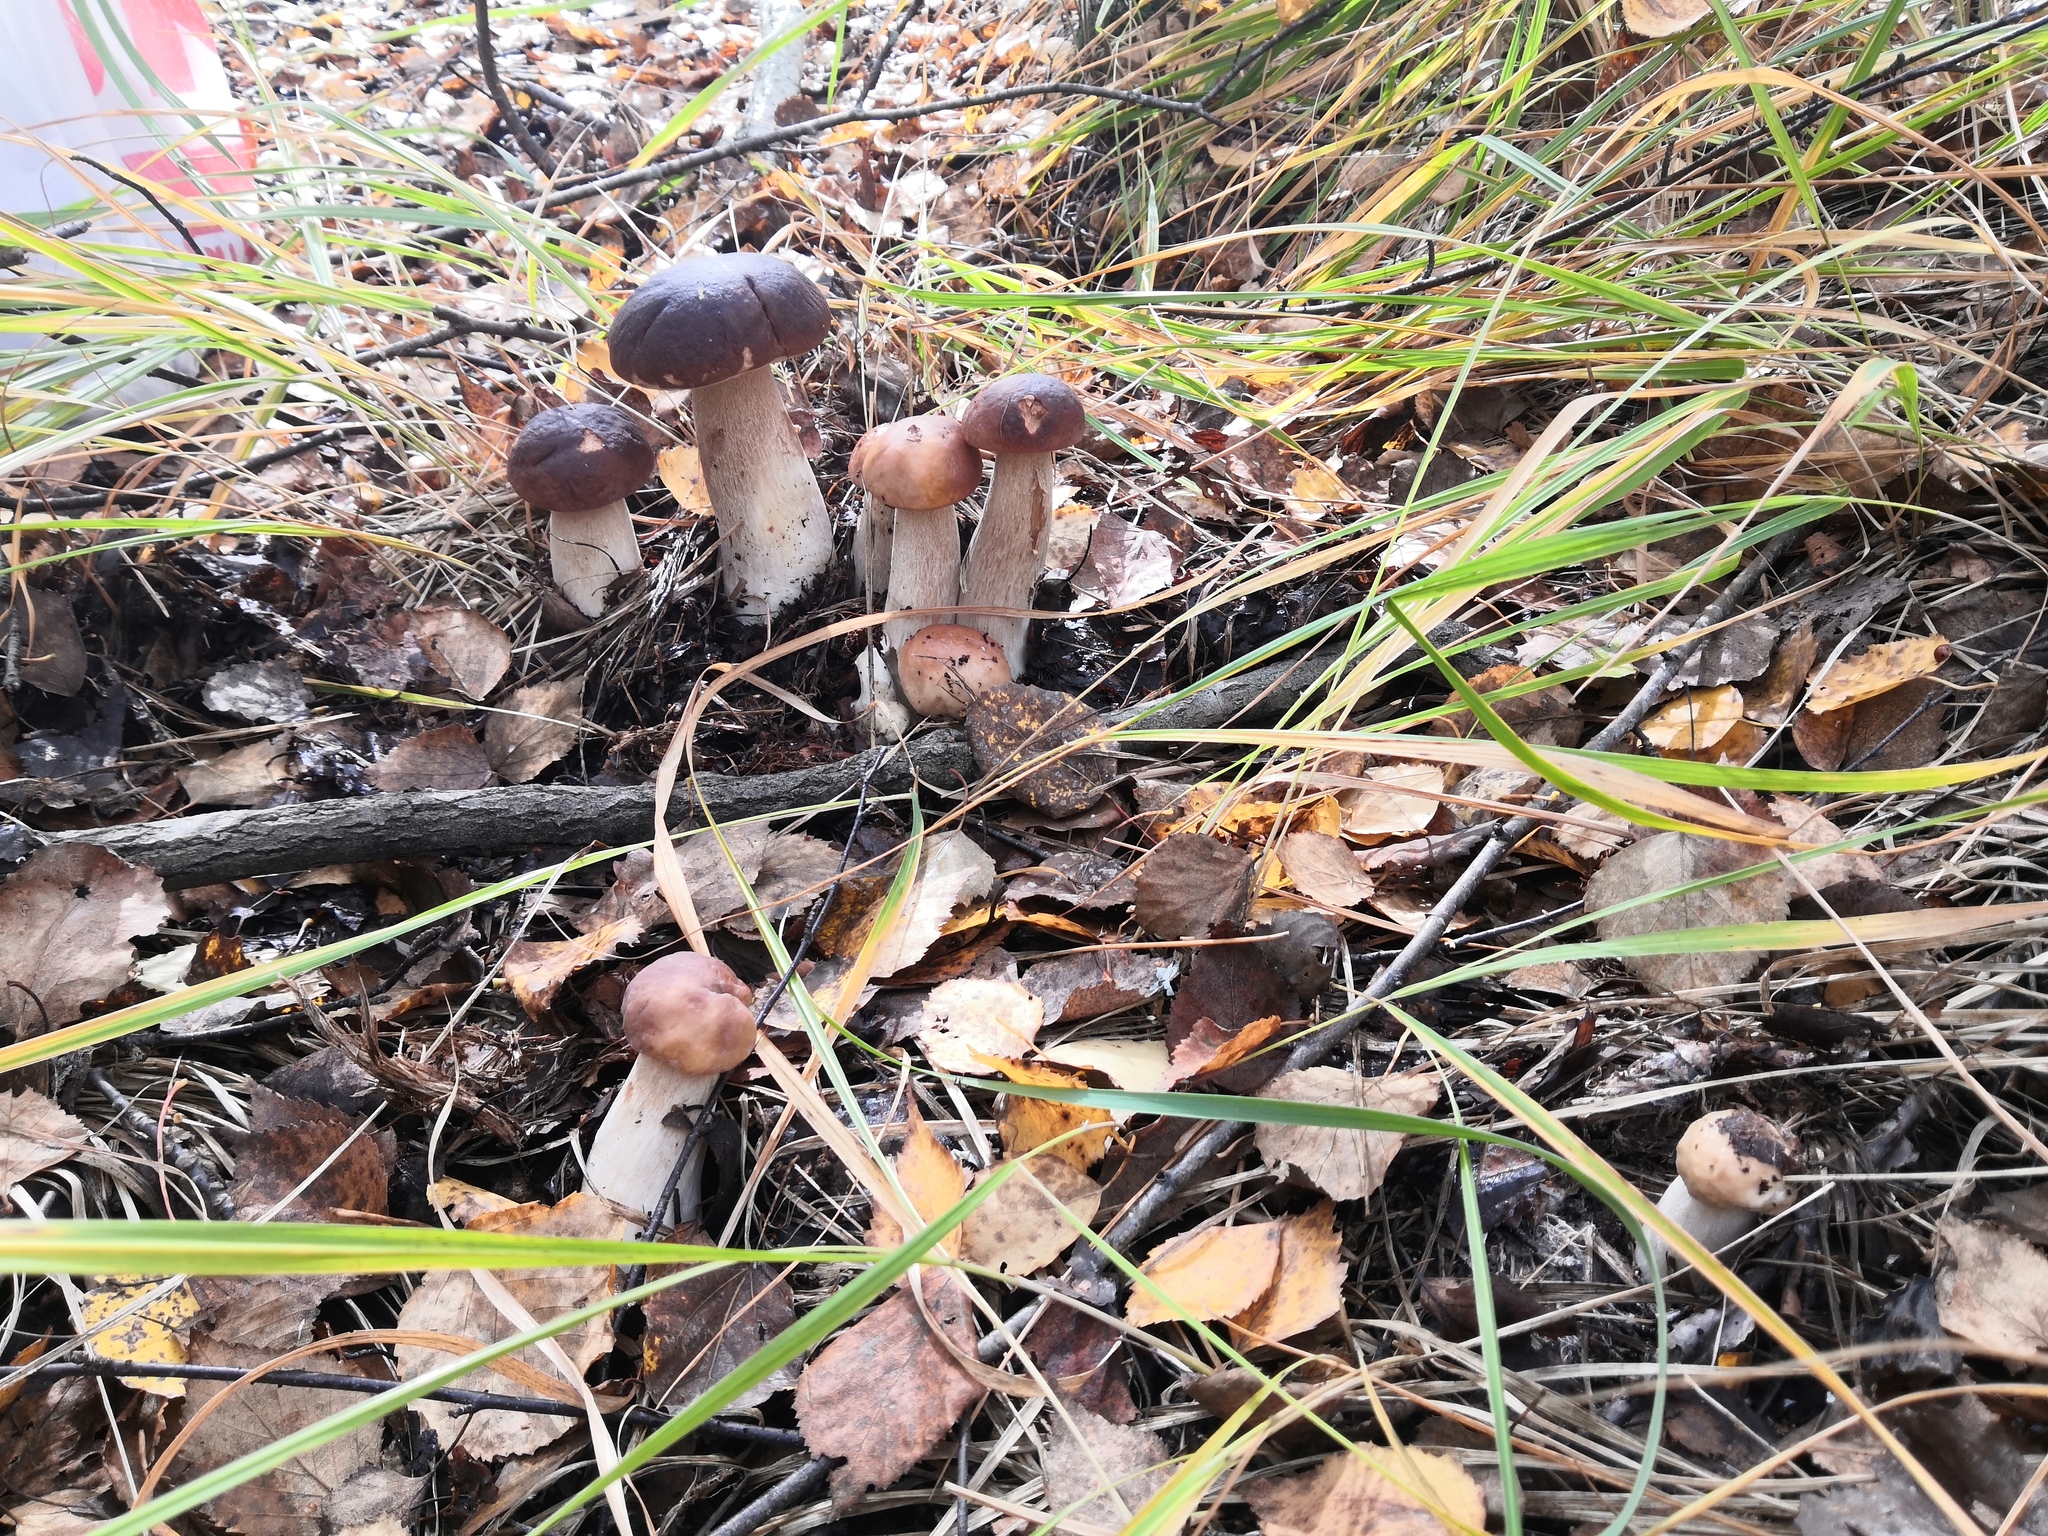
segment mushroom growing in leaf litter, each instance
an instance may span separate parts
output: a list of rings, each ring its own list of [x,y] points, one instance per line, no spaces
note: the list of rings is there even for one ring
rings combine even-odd
[[[952,417],[934,413],[872,428],[857,444],[850,461],[850,473],[868,495],[863,520],[889,524],[885,605],[891,610],[944,609],[958,598],[961,559],[955,504],[973,494],[981,482],[981,458]],[[917,631],[947,619],[927,613],[921,617],[892,620],[883,627],[890,647],[898,650]],[[868,541],[871,550],[881,547],[879,526]]]
[[[641,569],[640,549],[623,498],[647,482],[657,457],[632,416],[608,404],[587,403],[543,409],[528,422],[511,449],[507,463],[507,481],[515,493],[550,515],[549,545],[552,577],[572,606],[590,618],[603,615],[607,590],[621,574]]]
[[[667,1123],[671,1108],[704,1106],[722,1076],[753,1053],[755,1033],[751,990],[721,960],[686,950],[656,959],[629,982],[621,1005],[627,1041],[639,1053],[593,1141],[586,1159],[588,1188],[610,1202],[644,1217],[652,1214],[670,1172],[689,1139],[690,1129]],[[678,1185],[685,1218],[693,1216],[702,1150],[702,1141]]]
[[[760,624],[786,608],[830,569],[833,556],[832,525],[819,488],[784,406],[771,364],[807,353],[820,344],[832,326],[825,294],[791,265],[774,257],[743,253],[685,259],[647,281],[619,308],[606,338],[613,373],[644,388],[690,390],[702,476],[721,531],[725,589],[741,618]]]
[[[898,660],[898,674],[905,703],[926,717],[964,718],[972,701],[990,690],[1008,685],[1012,677],[1001,650],[978,630],[963,625],[937,624],[919,630],[903,644]]]
[[[1052,524],[1056,482],[1053,454],[1078,442],[1087,424],[1081,397],[1060,380],[1041,374],[1023,374],[996,380],[978,394],[963,417],[962,428],[968,443],[995,456],[995,468],[983,515],[970,543],[963,571],[960,600],[963,607],[1030,608],[1042,568]],[[1029,619],[964,616],[1002,647],[1014,677],[1023,673]]]
[[[1658,1202],[1659,1210],[1710,1251],[1722,1249],[1748,1232],[1762,1215],[1782,1211],[1792,1203],[1796,1192],[1784,1177],[1800,1165],[1800,1139],[1778,1123],[1754,1111],[1738,1108],[1713,1112],[1693,1121],[1681,1138],[1676,1151],[1677,1174]],[[1652,1235],[1661,1262],[1666,1247]]]

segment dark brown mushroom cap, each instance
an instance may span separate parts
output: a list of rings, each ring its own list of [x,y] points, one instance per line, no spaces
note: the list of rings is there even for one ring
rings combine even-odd
[[[907,511],[927,511],[947,507],[972,495],[981,482],[982,457],[967,440],[958,421],[941,413],[887,423],[869,430],[856,444],[848,469],[866,491],[888,506]]]
[[[643,284],[616,313],[606,339],[613,374],[627,382],[650,388],[697,389],[810,351],[822,342],[832,325],[825,293],[789,263],[770,256],[741,253],[684,259]]]
[[[644,485],[655,467],[656,455],[632,416],[608,404],[588,403],[544,409],[526,424],[508,456],[507,479],[515,493],[542,510],[565,512],[587,511],[615,502]]]
[[[978,449],[995,454],[1046,453],[1073,446],[1082,437],[1087,422],[1081,397],[1061,380],[1042,374],[1023,374],[1000,379],[983,388],[970,405],[961,423],[968,442]]]

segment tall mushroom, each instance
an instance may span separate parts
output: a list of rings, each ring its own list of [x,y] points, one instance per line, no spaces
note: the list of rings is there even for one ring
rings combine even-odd
[[[616,1205],[645,1217],[654,1214],[668,1176],[689,1141],[690,1130],[667,1122],[672,1107],[705,1105],[721,1076],[753,1053],[755,1034],[751,991],[722,961],[688,950],[659,958],[636,975],[626,989],[621,1009],[627,1041],[639,1054],[595,1137],[586,1159],[587,1188]],[[702,1144],[677,1186],[685,1219],[694,1217]]]
[[[977,395],[961,422],[968,443],[995,456],[995,469],[981,521],[969,544],[959,597],[963,607],[1029,608],[1042,570],[1053,517],[1055,484],[1053,453],[1078,442],[1086,426],[1082,399],[1060,380],[1041,374],[1022,374],[994,381]],[[1013,675],[1023,675],[1029,620],[961,615],[1002,647]]]
[[[549,546],[552,577],[569,602],[587,617],[597,618],[604,612],[606,591],[622,573],[641,569],[640,549],[623,498],[646,482],[657,458],[631,415],[609,404],[588,403],[545,409],[530,419],[513,445],[507,461],[507,480],[514,492],[534,506],[550,513]]]
[[[762,624],[790,605],[832,567],[833,542],[831,518],[782,400],[771,364],[815,349],[831,328],[825,294],[791,265],[774,257],[743,253],[684,259],[646,282],[619,308],[606,339],[613,373],[644,388],[690,390],[704,484],[716,514],[723,543],[724,588],[742,619]]]
[[[943,609],[958,599],[961,556],[955,504],[973,494],[981,482],[981,458],[954,419],[939,413],[892,422],[872,429],[855,445],[849,471],[868,496],[867,514],[891,527],[887,553],[886,605],[889,610]],[[883,628],[891,650],[899,651],[909,636],[934,623],[950,623],[950,616],[942,613],[888,621]]]

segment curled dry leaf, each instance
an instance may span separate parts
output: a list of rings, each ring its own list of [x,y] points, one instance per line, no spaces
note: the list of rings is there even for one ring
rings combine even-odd
[[[1339,910],[1352,908],[1370,899],[1375,885],[1363,870],[1352,851],[1338,838],[1316,831],[1289,832],[1280,842],[1279,855],[1283,870],[1296,889],[1314,901]]]
[[[450,724],[406,737],[368,771],[368,779],[384,792],[468,790],[486,787],[492,779],[491,761],[467,725]]]
[[[1252,1306],[1269,1289],[1280,1258],[1281,1238],[1277,1222],[1235,1227],[1212,1227],[1168,1241],[1150,1252],[1141,1272],[1164,1296],[1142,1285],[1134,1286],[1126,1305],[1126,1321],[1141,1327],[1179,1319],[1182,1309],[1196,1322],[1232,1317]]]
[[[1638,728],[1641,735],[1661,751],[1687,753],[1703,752],[1718,744],[1743,717],[1744,703],[1742,692],[1731,685],[1691,689],[1646,718]]]
[[[1015,1276],[1034,1274],[1054,1262],[1075,1243],[1078,1233],[1068,1218],[1085,1226],[1093,1221],[1101,1202],[1102,1186],[1060,1159],[1048,1156],[1031,1159],[1028,1168],[1019,1168],[961,1224],[960,1257]],[[993,1169],[976,1182],[992,1176]]]
[[[965,1175],[957,1161],[929,1129],[913,1100],[909,1105],[910,1129],[902,1147],[892,1160],[896,1182],[918,1216],[928,1222],[943,1214],[962,1197],[966,1188]],[[878,1204],[872,1213],[868,1237],[870,1245],[884,1249],[899,1246],[906,1237],[898,1220]],[[940,1252],[958,1254],[961,1236],[957,1228],[938,1243]]]
[[[485,747],[491,767],[506,784],[526,784],[573,748],[581,729],[582,680],[573,678],[535,684],[517,689],[501,700],[485,729]]]
[[[1407,1140],[1401,1133],[1261,1124],[1255,1136],[1262,1158],[1277,1172],[1318,1188],[1335,1200],[1367,1199],[1378,1189],[1392,1160]],[[1434,1073],[1422,1072],[1366,1077],[1343,1068],[1317,1067],[1281,1074],[1263,1089],[1264,1096],[1295,1102],[1340,1106],[1422,1116],[1435,1106],[1441,1088]]]
[[[1040,999],[1018,982],[989,979],[961,978],[940,983],[924,999],[918,1038],[934,1065],[944,1071],[973,1075],[987,1071],[989,1058],[1019,1060],[1030,1051],[1046,1015]]]
[[[1426,830],[1436,815],[1447,783],[1442,766],[1420,763],[1396,763],[1370,768],[1363,774],[1372,786],[1341,791],[1342,831],[1359,839],[1406,836]]]
[[[455,607],[431,607],[414,610],[409,616],[409,629],[434,670],[447,677],[461,693],[474,700],[485,699],[509,670],[513,654],[510,638],[489,618],[474,609]]]
[[[1249,1022],[1237,1030],[1225,1030],[1207,1016],[1198,1019],[1173,1048],[1170,1059],[1168,1087],[1196,1078],[1214,1077],[1240,1065],[1289,1031],[1289,1021],[1276,1014]],[[1220,1085],[1231,1091],[1256,1087],[1255,1083],[1224,1082]]]
[[[130,938],[154,932],[171,911],[156,873],[88,844],[65,844],[38,850],[0,886],[0,1023],[19,1041],[77,1020],[84,1005],[114,992],[128,980],[133,954]]]
[[[1253,1305],[1230,1320],[1234,1328],[1262,1342],[1276,1342],[1303,1334],[1339,1313],[1347,1267],[1335,1221],[1334,1203],[1327,1199],[1309,1211],[1272,1224],[1279,1229],[1280,1247],[1272,1283]]]
[[[1136,918],[1145,930],[1161,938],[1206,937],[1216,926],[1241,922],[1249,904],[1256,861],[1251,854],[1216,839],[1190,833],[1174,833],[1149,852],[1136,870]]]
[[[1172,1457],[1161,1438],[1150,1431],[1115,1423],[1077,1404],[1068,1403],[1064,1412],[1052,1414],[1042,1463],[1045,1505],[1056,1518],[1055,1530],[1122,1531],[1138,1512],[1172,1477]]]
[[[1293,1477],[1252,1482],[1245,1493],[1265,1536],[1447,1536],[1486,1529],[1485,1503],[1480,1489],[1463,1467],[1445,1455],[1396,1447],[1361,1446],[1329,1455],[1316,1470]]]
[[[1078,1172],[1084,1172],[1102,1158],[1111,1135],[1112,1119],[1106,1110],[1008,1094],[997,1123],[1005,1156],[1015,1159],[1047,1147],[1044,1156],[1060,1160]],[[1082,1073],[1010,1061],[1001,1068],[1013,1083],[1068,1088],[1086,1086]],[[1062,1142],[1058,1139],[1074,1131],[1082,1132]]]
[[[915,882],[877,950],[870,975],[884,979],[917,963],[931,947],[957,907],[986,895],[995,883],[995,866],[990,856],[963,833],[953,832],[926,839]]]
[[[1934,675],[1953,652],[1953,647],[1943,638],[1936,636],[1873,645],[1858,655],[1839,658],[1812,682],[1805,708],[1816,713],[1834,711],[1884,693],[1907,682]]]
[[[1760,724],[1773,727],[1785,724],[1797,704],[1817,655],[1817,642],[1811,621],[1803,622],[1779,643],[1767,670],[1744,694],[1746,717]]]

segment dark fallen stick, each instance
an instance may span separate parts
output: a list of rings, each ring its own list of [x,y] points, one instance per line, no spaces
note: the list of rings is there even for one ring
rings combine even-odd
[[[814,1458],[718,1524],[703,1532],[700,1536],[745,1536],[775,1516],[809,1498],[824,1485],[838,1459],[823,1456]]]
[[[235,1207],[229,1195],[218,1183],[198,1156],[185,1144],[181,1133],[167,1125],[162,1130],[161,1141],[164,1158],[193,1184],[214,1220],[228,1221],[234,1219]],[[109,1104],[146,1149],[158,1141],[159,1128],[149,1117],[115,1087],[99,1068],[88,1071],[88,1081]],[[176,1219],[167,1207],[166,1219]]]

